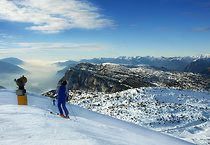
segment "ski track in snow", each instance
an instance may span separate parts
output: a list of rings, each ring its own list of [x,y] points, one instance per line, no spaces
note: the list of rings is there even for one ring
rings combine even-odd
[[[68,106],[71,104],[67,104],[72,120],[61,118],[59,116],[50,114],[49,111],[57,112],[57,107],[52,104],[52,99],[28,93],[28,106],[17,105],[17,97],[14,91],[12,91],[1,89],[0,92],[0,145],[8,145],[6,144],[14,145],[21,145],[25,144],[36,145],[61,145],[69,144],[76,145],[132,145],[146,145],[157,145],[180,144],[187,145],[192,143],[183,141],[179,139],[165,135],[161,133],[130,123],[114,118],[104,115],[85,109],[79,107],[74,105]],[[77,116],[77,121],[72,113],[71,108],[72,108]]]

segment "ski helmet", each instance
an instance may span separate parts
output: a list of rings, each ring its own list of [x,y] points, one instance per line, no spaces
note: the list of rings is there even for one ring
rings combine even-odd
[[[64,80],[62,83],[62,85],[67,85],[67,81]]]

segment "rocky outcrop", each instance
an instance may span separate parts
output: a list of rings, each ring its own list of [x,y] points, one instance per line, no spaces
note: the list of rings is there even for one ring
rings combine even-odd
[[[151,86],[153,85],[148,82],[143,81],[141,77],[140,76],[136,76],[130,69],[123,67],[118,66],[120,65],[106,64],[95,64],[85,63],[81,63],[67,70],[64,76],[61,80],[67,80],[68,84],[67,88],[73,90],[82,90],[98,92],[116,92],[132,88],[135,88],[145,86]]]

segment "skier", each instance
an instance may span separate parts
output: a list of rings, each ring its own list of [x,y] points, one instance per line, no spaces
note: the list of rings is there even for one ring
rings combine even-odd
[[[67,81],[62,81],[61,86],[58,86],[54,93],[55,96],[55,94],[59,95],[57,97],[57,104],[59,111],[61,117],[69,118],[69,113],[66,107],[66,99],[70,98],[69,97],[68,91],[66,87],[67,83]],[[64,116],[63,112],[64,109],[65,115],[66,116]],[[61,107],[62,104],[62,108]],[[61,109],[63,108],[63,110]]]

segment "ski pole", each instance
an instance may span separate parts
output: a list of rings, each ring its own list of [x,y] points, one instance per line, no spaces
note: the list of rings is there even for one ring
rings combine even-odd
[[[69,102],[69,104],[70,108],[76,120],[77,120],[76,116],[70,104]]]
[[[44,115],[46,115],[47,111],[49,111],[49,108],[51,104],[51,101],[46,109],[46,111]]]

